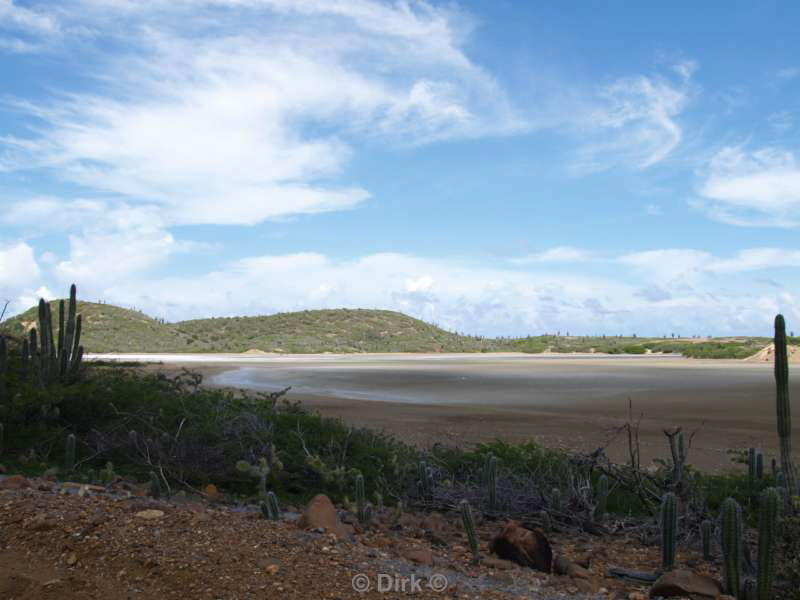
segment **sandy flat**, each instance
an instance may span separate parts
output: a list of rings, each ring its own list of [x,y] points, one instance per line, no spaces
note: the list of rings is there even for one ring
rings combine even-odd
[[[210,385],[269,390],[292,386],[291,397],[327,415],[340,417],[351,424],[383,428],[411,442],[425,445],[436,442],[462,444],[499,439],[511,441],[536,440],[551,446],[590,450],[606,443],[627,418],[630,398],[636,417],[642,414],[641,431],[643,465],[655,457],[667,458],[668,450],[662,429],[681,425],[688,432],[697,431],[690,453],[690,462],[703,469],[722,470],[730,466],[727,448],[763,447],[768,461],[777,451],[772,364],[731,360],[697,360],[668,355],[609,356],[605,355],[533,355],[500,353],[496,354],[264,355],[160,355],[156,359],[173,368],[184,365],[204,372]],[[800,378],[793,371],[789,382],[796,424],[800,418]],[[627,443],[620,434],[608,447],[614,460],[625,460]],[[145,360],[156,357],[126,355],[123,360]]]

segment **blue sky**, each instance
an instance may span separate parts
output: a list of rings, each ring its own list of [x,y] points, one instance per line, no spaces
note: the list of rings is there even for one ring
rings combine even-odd
[[[167,320],[336,307],[388,308],[472,334],[519,335],[558,331],[580,334],[769,334],[775,312],[800,325],[800,44],[796,32],[800,9],[796,3],[654,3],[386,2],[363,0],[81,0],[66,2],[0,0],[0,298],[9,299],[11,315],[76,283],[81,297],[137,307]]]

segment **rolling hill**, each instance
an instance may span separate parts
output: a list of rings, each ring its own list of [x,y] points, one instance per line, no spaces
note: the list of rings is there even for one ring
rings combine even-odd
[[[532,353],[551,352],[601,352],[615,354],[643,354],[649,352],[673,352],[696,358],[745,358],[762,350],[771,340],[767,338],[683,339],[645,338],[629,336],[577,336],[545,335],[514,338],[490,338],[457,334],[400,313],[386,310],[346,309],[310,310],[264,316],[210,318],[168,323],[150,317],[141,312],[112,305],[78,301],[78,312],[83,315],[83,344],[88,353],[128,352],[211,353],[273,352],[281,353],[426,352],[475,352],[514,351]],[[38,311],[34,307],[0,324],[0,330],[19,337],[36,324]],[[50,303],[55,316],[58,309],[58,300]],[[789,344],[798,344],[799,339],[791,338]]]
[[[497,340],[459,335],[397,312],[382,310],[351,309],[313,310],[264,316],[213,318],[170,323],[164,323],[140,312],[111,305],[78,301],[78,312],[83,318],[82,342],[88,353],[123,352],[213,352],[236,353],[251,351],[297,353],[333,352],[338,353],[365,352],[477,352],[509,349],[508,344]],[[37,311],[35,307],[4,322],[0,327],[15,336],[21,336],[37,323]],[[55,316],[58,309],[58,301],[52,301],[51,307]]]

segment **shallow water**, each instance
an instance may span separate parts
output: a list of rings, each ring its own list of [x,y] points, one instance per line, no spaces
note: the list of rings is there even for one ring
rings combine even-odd
[[[209,377],[208,384],[269,391],[291,386],[294,393],[337,398],[440,405],[473,404],[495,404],[499,406],[544,406],[591,403],[631,397],[643,398],[668,394],[677,402],[700,400],[713,412],[715,404],[748,396],[754,399],[773,392],[773,377],[770,365],[722,361],[691,361],[673,356],[577,357],[533,356],[493,357],[470,356],[456,357],[450,356],[435,359],[406,357],[367,357],[296,361],[266,362],[257,366],[243,366]]]

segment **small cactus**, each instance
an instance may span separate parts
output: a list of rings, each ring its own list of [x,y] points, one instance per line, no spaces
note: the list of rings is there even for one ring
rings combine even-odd
[[[473,556],[473,560],[476,564],[480,559],[480,553],[474,518],[472,512],[469,502],[464,498],[459,505],[464,527]]]
[[[157,474],[153,471],[150,471],[149,476],[149,491],[150,495],[154,498],[160,498],[162,494],[162,490],[161,481]]]
[[[597,496],[597,503],[594,512],[594,517],[596,521],[602,521],[606,514],[609,491],[609,486],[608,477],[604,474],[599,477],[596,494]]]
[[[722,539],[723,561],[723,573],[726,593],[740,599],[741,585],[741,579],[740,568],[742,560],[742,513],[741,506],[732,498],[727,498],[722,504]]]
[[[709,520],[705,519],[701,524],[702,546],[704,560],[709,561],[713,559],[713,552],[712,548],[713,538],[713,523]]]
[[[552,525],[552,521],[550,515],[548,511],[543,509],[539,511],[540,521],[541,519],[543,529],[547,532],[551,531]]]
[[[775,489],[769,488],[762,494],[759,505],[758,551],[757,594],[757,600],[770,600],[775,570],[775,551],[777,534],[779,495]]]
[[[267,478],[271,470],[266,458],[261,457],[258,464],[252,464],[245,460],[240,460],[236,462],[236,469],[241,472],[249,474],[252,477],[258,479],[257,488],[259,501],[266,501],[267,487]]]
[[[677,506],[678,502],[677,497],[674,493],[669,492],[663,495],[660,516],[660,523],[662,554],[662,570],[667,571],[674,569],[677,546],[677,530],[678,526],[677,513]]]
[[[358,472],[355,482],[355,494],[358,520],[362,525],[366,525],[368,523],[366,506],[367,507],[364,478],[362,474]]]
[[[422,497],[427,500],[432,499],[433,495],[433,489],[434,485],[433,480],[433,470],[424,460],[419,462],[418,467],[418,488]]]
[[[281,514],[277,497],[271,490],[266,495],[266,499],[260,503],[261,512],[267,520],[277,521],[281,519]]]
[[[561,494],[561,490],[555,486],[551,491],[551,503],[553,510],[560,512],[562,503]]]
[[[488,506],[490,511],[496,510],[497,506],[497,459],[493,454],[489,454],[486,460],[485,467],[485,482],[487,490]]]
[[[105,468],[100,471],[100,480],[103,485],[109,485],[113,483],[116,479],[116,475],[114,471],[113,463],[109,461],[106,464]]]
[[[64,460],[65,472],[69,473],[74,470],[76,459],[76,439],[74,434],[69,434],[66,439],[65,446],[65,456]]]

